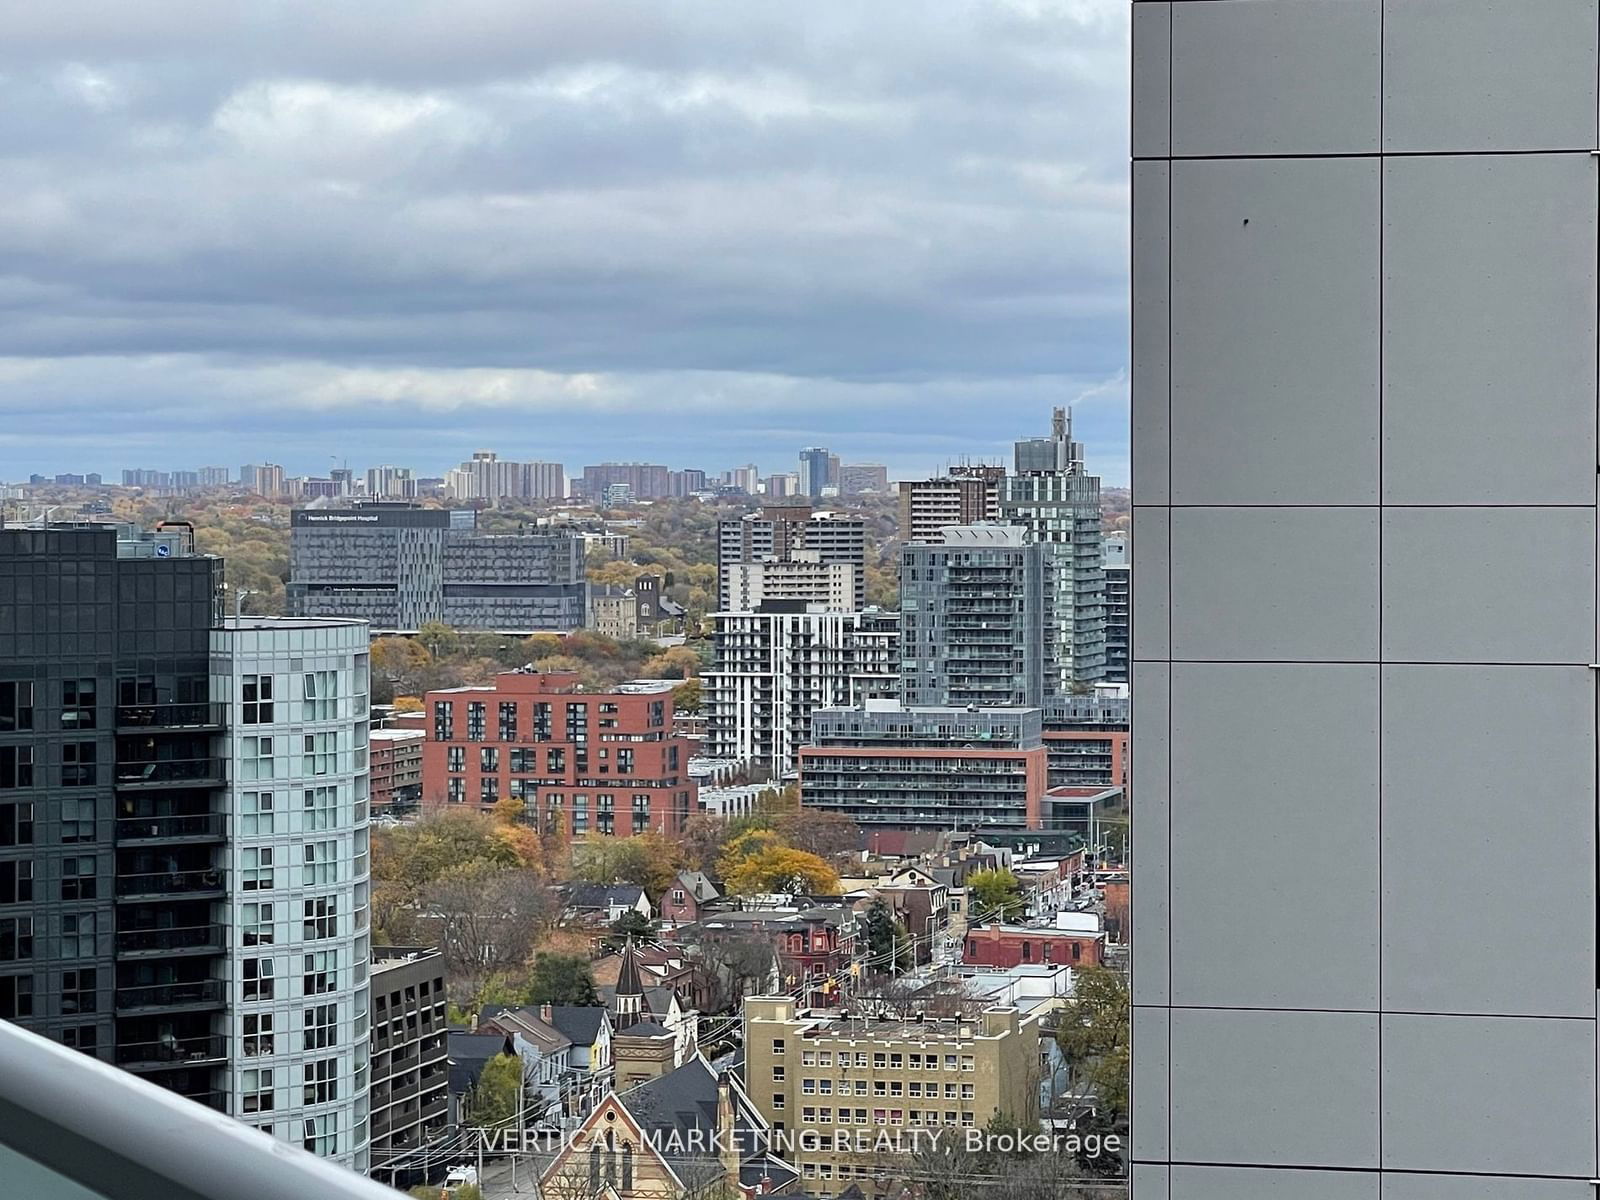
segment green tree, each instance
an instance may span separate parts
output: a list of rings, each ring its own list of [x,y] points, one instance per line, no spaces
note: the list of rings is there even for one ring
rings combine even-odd
[[[654,941],[656,936],[656,927],[653,920],[631,908],[614,922],[604,943],[608,948],[619,951],[630,941],[637,943]]]
[[[455,654],[460,650],[461,639],[455,630],[441,622],[433,621],[423,623],[416,636],[416,640],[420,643],[436,658]]]
[[[677,711],[692,713],[700,713],[704,702],[703,686],[699,678],[689,678],[672,690],[674,706]]]
[[[1102,966],[1076,971],[1073,992],[1060,1009],[1057,1043],[1074,1079],[1082,1082],[1098,1098],[1101,1108],[1115,1121],[1127,1112],[1129,1080],[1131,1003],[1127,982],[1119,972]]]
[[[1026,913],[1026,904],[1018,879],[1009,869],[978,870],[968,876],[965,883],[969,901],[968,906],[969,920],[988,920],[1015,921]]]
[[[487,1061],[472,1088],[467,1107],[468,1124],[482,1128],[503,1128],[514,1122],[522,1102],[523,1073],[521,1059],[516,1055],[502,1053]]]
[[[529,978],[528,1003],[581,1006],[592,1006],[600,1003],[589,962],[584,956],[554,953],[539,953]]]
[[[898,920],[886,901],[879,897],[873,901],[862,918],[861,929],[868,957],[868,969],[876,973],[897,974],[914,966],[913,945],[904,924]]]
[[[573,872],[576,878],[588,882],[604,884],[624,883],[642,886],[653,904],[672,883],[683,864],[682,851],[677,844],[656,833],[647,833],[628,838],[600,839],[584,842],[573,851]]]

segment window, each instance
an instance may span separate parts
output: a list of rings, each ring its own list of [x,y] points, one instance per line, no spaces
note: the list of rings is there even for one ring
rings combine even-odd
[[[273,904],[264,902],[254,902],[242,905],[241,927],[242,945],[247,946],[274,944],[274,919]]]
[[[338,1058],[329,1058],[303,1064],[303,1080],[304,1084],[303,1103],[308,1104],[328,1103],[338,1098],[337,1080]]]
[[[305,1050],[325,1049],[334,1046],[337,1023],[337,1006],[332,1004],[324,1004],[305,1009],[303,1016],[303,1045]]]
[[[61,817],[61,833],[60,840],[64,845],[96,841],[96,804],[92,798],[67,798],[62,800],[60,807]]]
[[[303,751],[302,774],[312,776],[321,776],[331,774],[337,767],[338,735],[335,731],[303,735]]]
[[[63,787],[76,787],[93,786],[97,783],[96,745],[92,742],[68,742],[61,745],[61,782]]]
[[[96,918],[94,913],[64,914],[61,918],[61,953],[63,958],[93,958],[96,954]]]
[[[33,976],[23,975],[21,976],[0,976],[0,1019],[10,1019],[31,1016],[33,1012]]]
[[[337,897],[322,897],[303,901],[304,941],[322,940],[338,935]]]
[[[11,732],[32,729],[34,724],[34,686],[32,682],[0,681],[0,732]]]
[[[620,748],[617,752],[617,768],[619,774],[633,774],[635,755],[632,749]]]
[[[454,704],[447,701],[436,701],[434,705],[434,741],[454,741]]]
[[[499,771],[500,756],[498,746],[485,746],[480,748],[479,755],[479,768],[481,772],[490,773],[495,773]]]
[[[303,995],[318,995],[333,991],[337,985],[337,968],[338,956],[336,951],[317,951],[304,955]]]
[[[517,703],[504,701],[499,703],[498,709],[499,727],[499,739],[504,742],[516,741],[518,728]]]
[[[242,748],[241,762],[243,779],[247,781],[256,780],[269,780],[275,778],[274,751],[273,738],[264,736],[247,736],[242,739]]]
[[[93,1056],[98,1045],[98,1030],[94,1025],[64,1028],[61,1032],[61,1041],[63,1045]]]
[[[270,1012],[260,1014],[245,1014],[242,1019],[243,1042],[242,1047],[243,1056],[250,1057],[273,1054],[275,1052],[274,1017]]]
[[[782,1082],[784,1079],[784,1066],[777,1065],[772,1068],[772,1077],[775,1082]]]
[[[961,1070],[965,1072],[970,1072],[975,1071],[975,1057],[971,1055],[963,1055],[961,1058]]]
[[[971,1100],[975,1098],[975,1085],[970,1083],[965,1083],[961,1085],[961,1098],[964,1100]]]
[[[274,823],[274,795],[270,792],[243,792],[241,802],[241,833],[246,836],[270,836],[275,832]]]
[[[785,1043],[783,1039],[774,1039],[772,1043],[772,1053],[777,1056],[783,1055],[785,1051]]]
[[[547,771],[553,775],[565,773],[565,750],[561,748],[552,748],[547,750]]]
[[[801,1089],[802,1093],[807,1095],[816,1094],[815,1080],[811,1078],[803,1078],[801,1081]]]
[[[274,1109],[273,1084],[273,1074],[270,1068],[263,1069],[248,1069],[242,1072],[243,1112],[248,1113],[268,1112]]]
[[[34,865],[32,861],[0,861],[0,904],[9,904],[29,902],[33,899],[33,885]]]
[[[273,679],[272,675],[245,675],[242,680],[241,697],[241,724],[270,724],[274,722]]]
[[[0,789],[23,788],[31,788],[34,784],[34,750],[32,746],[0,746]]]
[[[269,958],[248,958],[243,961],[242,975],[243,981],[243,998],[248,1001],[273,999],[275,978],[274,961]]]
[[[303,789],[303,806],[302,829],[306,831],[325,831],[333,828],[336,822],[336,810],[338,802],[338,789],[332,785]]]
[[[245,847],[242,852],[242,869],[241,890],[266,890],[274,887],[274,850],[270,847]]]
[[[97,1007],[96,986],[98,973],[93,969],[63,970],[60,1001],[62,1014],[94,1013]]]
[[[447,802],[451,804],[463,804],[465,797],[465,779],[455,775],[447,780]]]
[[[0,962],[10,962],[31,959],[33,950],[33,917],[0,918]]]
[[[34,806],[31,802],[0,804],[0,847],[32,844],[33,840]]]
[[[480,776],[480,793],[479,800],[481,804],[491,805],[499,801],[499,777],[495,775]]]
[[[467,730],[467,740],[475,742],[480,742],[486,739],[486,705],[482,702],[473,701],[468,703]]]
[[[96,694],[96,681],[91,678],[62,681],[62,709],[59,717],[63,730],[90,729],[97,727]]]
[[[772,1108],[775,1110],[784,1110],[786,1097],[783,1093],[774,1093],[772,1097]]]
[[[532,773],[537,771],[537,751],[531,748],[519,747],[510,749],[509,756],[509,770],[513,773]]]
[[[303,677],[302,695],[303,699],[302,714],[304,719],[310,721],[332,720],[338,716],[338,672],[329,670],[305,673]]]
[[[97,894],[96,858],[92,856],[66,857],[62,862],[61,897],[62,901],[95,899]]]
[[[333,841],[304,843],[303,848],[303,867],[302,882],[304,886],[325,886],[338,881],[337,842]]]
[[[459,773],[465,771],[465,747],[458,745],[447,746],[447,771],[454,773]]]

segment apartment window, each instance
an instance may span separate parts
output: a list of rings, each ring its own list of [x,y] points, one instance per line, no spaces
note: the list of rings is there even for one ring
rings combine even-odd
[[[243,1113],[255,1113],[272,1111],[274,1107],[273,1086],[273,1071],[269,1068],[249,1069],[242,1071]]]
[[[272,675],[246,675],[242,678],[241,693],[241,724],[270,724],[274,722],[273,681]]]
[[[62,1014],[79,1014],[95,1012],[97,1007],[96,987],[97,983],[97,973],[95,969],[64,970],[62,974],[60,1003]]]
[[[617,769],[619,774],[632,774],[634,770],[635,758],[635,752],[631,749],[619,748],[617,752]]]
[[[816,1093],[816,1084],[814,1079],[810,1078],[803,1078],[801,1081],[801,1088],[802,1094],[811,1095]]]
[[[241,890],[266,890],[274,887],[274,850],[270,847],[245,847],[242,852],[242,867]]]
[[[961,1085],[961,1099],[966,1100],[971,1100],[975,1098],[975,1084],[965,1083]]]
[[[274,998],[275,986],[275,976],[274,961],[269,958],[246,958],[243,962],[242,971],[243,987],[242,991],[243,999],[249,1001],[269,1000]]]
[[[324,886],[338,882],[337,842],[331,841],[311,842],[303,844],[303,867],[302,882],[304,886]]]
[[[318,995],[334,991],[337,985],[337,968],[338,956],[336,951],[317,951],[304,955],[303,995]]]
[[[61,803],[61,833],[60,840],[64,845],[96,841],[96,804],[92,798],[66,798]]]
[[[564,748],[552,748],[547,750],[547,770],[551,775],[564,774],[566,760]]]
[[[338,716],[338,672],[330,670],[304,673],[302,690],[303,702],[302,712],[303,719],[310,721],[332,720]]]
[[[63,787],[75,787],[94,786],[97,781],[97,748],[94,742],[71,742],[61,745],[61,782]]]
[[[31,788],[34,784],[34,750],[32,746],[0,746],[0,789]]]
[[[775,1082],[779,1082],[783,1081],[785,1077],[784,1072],[784,1067],[780,1065],[775,1065],[772,1069],[772,1076]]]
[[[338,788],[333,786],[321,786],[305,789],[303,793],[303,810],[302,829],[306,831],[325,831],[333,828],[336,822],[336,812],[338,801]]]
[[[885,1069],[887,1062],[887,1055],[884,1053],[875,1053],[873,1056],[873,1068],[880,1070]]]
[[[782,1056],[785,1052],[785,1043],[783,1039],[774,1039],[772,1043],[772,1053],[776,1056]]]
[[[785,1108],[786,1098],[783,1093],[774,1093],[772,1099],[772,1108],[776,1110],[781,1110]]]
[[[509,753],[509,770],[513,773],[532,773],[537,771],[537,751],[530,748],[521,747],[511,749]]]
[[[60,1038],[63,1045],[89,1055],[94,1056],[98,1043],[98,1030],[94,1025],[64,1028],[61,1032]]]
[[[439,741],[454,741],[454,704],[447,701],[436,701],[434,705],[434,740]]]
[[[819,1054],[819,1065],[826,1067],[832,1066],[833,1062],[833,1056],[831,1051],[821,1051]]]
[[[302,773],[311,776],[324,776],[332,773],[337,767],[338,735],[335,731],[303,735],[303,754]]]
[[[963,1055],[960,1060],[961,1064],[961,1070],[965,1072],[975,1071],[975,1057],[971,1055]]]
[[[458,745],[448,746],[446,751],[447,763],[447,771],[454,773],[462,773],[465,769],[465,747]]]
[[[94,856],[65,857],[62,862],[61,899],[65,901],[94,899],[97,895],[96,860]]]
[[[34,806],[32,802],[0,804],[0,847],[33,844]]]
[[[887,1083],[883,1080],[875,1080],[873,1083],[873,1089],[872,1094],[876,1097],[883,1097],[887,1095]]]
[[[495,746],[482,746],[479,751],[479,768],[482,773],[498,773],[500,761],[499,748]]]
[[[486,705],[482,702],[469,702],[467,709],[467,740],[475,742],[480,742],[486,739]]]
[[[270,792],[243,792],[241,799],[241,833],[245,836],[271,836],[275,831],[274,795]]]
[[[92,913],[64,914],[61,919],[61,953],[63,958],[94,958],[96,953],[96,916]]]
[[[958,1066],[958,1057],[953,1054],[949,1054],[944,1057],[944,1069],[950,1071],[956,1070]]]
[[[958,1094],[958,1085],[952,1082],[943,1084],[943,1094],[946,1099],[955,1099]]]
[[[447,804],[463,804],[465,797],[465,781],[462,777],[454,776],[447,779]]]
[[[0,861],[0,904],[11,904],[29,902],[33,899],[33,887],[34,865],[33,861]]]
[[[480,776],[480,803],[488,805],[496,803],[499,799],[499,778],[495,775]]]
[[[32,729],[34,725],[34,686],[33,682],[0,681],[0,732],[12,732]]]
[[[0,976],[0,1019],[13,1019],[33,1015],[33,979],[29,974],[19,976]]]
[[[33,917],[0,918],[0,962],[12,962],[31,959],[33,950]]]
[[[320,897],[303,901],[303,939],[309,941],[322,940],[338,935],[337,897]]]
[[[62,728],[67,730],[78,729],[91,729],[97,727],[96,680],[91,679],[65,680],[62,685],[62,708],[60,718]]]
[[[819,1093],[825,1095],[832,1095],[832,1080],[824,1078],[819,1081]]]
[[[335,1045],[337,1022],[337,1006],[333,1004],[324,1004],[305,1009],[303,1016],[303,1045],[305,1050],[325,1049]]]
[[[511,742],[516,740],[518,729],[518,712],[516,702],[499,702],[498,709],[499,737],[502,742]]]
[[[252,1014],[242,1015],[242,1052],[245,1057],[251,1057],[274,1054],[275,1050],[274,1017],[272,1013]]]
[[[802,1050],[801,1055],[801,1066],[812,1066],[816,1065],[816,1056],[814,1051],[808,1050]]]
[[[262,780],[272,780],[275,776],[274,739],[266,736],[247,736],[242,739],[241,763],[243,779],[247,781]]]
[[[303,1064],[303,1081],[304,1085],[303,1102],[308,1105],[313,1104],[328,1103],[338,1098],[337,1079],[338,1058],[329,1058]]]
[[[241,914],[241,937],[243,946],[269,945],[274,943],[274,913],[272,904],[264,902],[253,902],[242,905]]]

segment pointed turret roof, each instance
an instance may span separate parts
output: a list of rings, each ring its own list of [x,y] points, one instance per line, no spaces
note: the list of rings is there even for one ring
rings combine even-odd
[[[643,987],[633,939],[630,937],[622,952],[621,963],[615,993],[616,997],[631,996],[643,997]]]

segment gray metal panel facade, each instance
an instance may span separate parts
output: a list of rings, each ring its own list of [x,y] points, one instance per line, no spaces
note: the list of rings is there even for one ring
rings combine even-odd
[[[1135,1200],[1485,1198],[1580,1200],[1597,1174],[1596,1079],[1596,213],[1600,23],[1591,0],[1134,0],[1132,342],[1135,604],[1133,618],[1133,1184]]]

